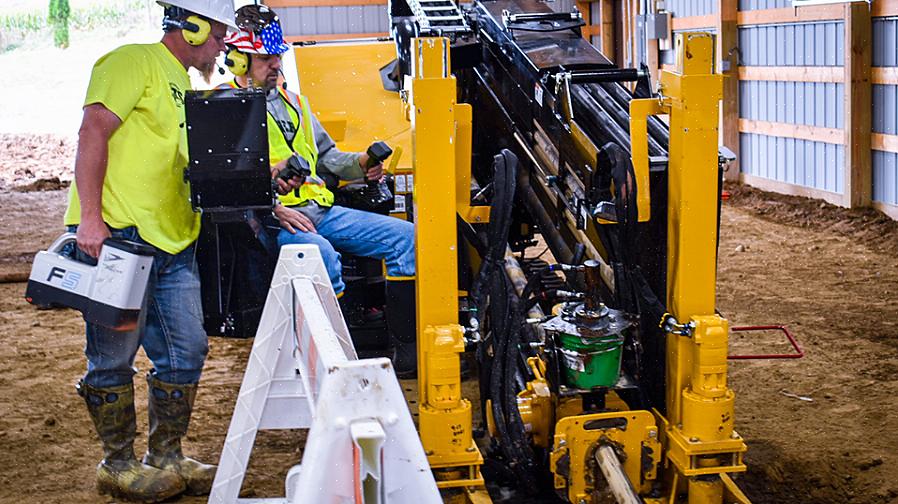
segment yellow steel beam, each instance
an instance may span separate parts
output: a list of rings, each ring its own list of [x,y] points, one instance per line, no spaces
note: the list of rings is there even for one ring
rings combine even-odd
[[[715,314],[716,272],[718,158],[717,154],[719,105],[722,93],[722,77],[715,72],[713,35],[705,33],[677,34],[675,71],[663,71],[661,79],[661,93],[670,106],[670,138],[668,184],[668,310],[682,325],[677,332],[667,334],[667,419],[663,424],[666,430],[667,456],[677,474],[684,476],[690,504],[719,504],[723,502],[724,484],[721,474],[746,470],[742,460],[745,444],[734,430],[734,393],[726,385],[727,364],[728,322]]]
[[[449,73],[449,41],[444,38],[415,38],[412,44],[412,78],[409,100],[415,179],[414,201],[416,220],[416,243],[419,386],[419,426],[422,443],[431,466],[435,471],[440,488],[484,488],[479,468],[484,461],[472,438],[471,402],[461,396],[459,356],[464,350],[463,328],[458,323],[456,208],[458,204],[456,172],[459,166],[470,166],[470,148],[456,150],[457,138],[466,136],[470,146],[471,107],[456,104],[456,81]],[[483,492],[467,491],[469,501],[483,498]]]

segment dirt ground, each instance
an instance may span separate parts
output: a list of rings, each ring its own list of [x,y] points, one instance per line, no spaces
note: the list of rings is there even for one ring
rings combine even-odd
[[[737,428],[747,440],[749,472],[738,481],[756,503],[898,503],[898,377],[898,225],[874,212],[845,211],[816,201],[781,197],[741,187],[730,187],[731,195],[723,207],[719,267],[719,309],[735,325],[786,324],[807,351],[804,360],[731,361],[730,383],[737,393]],[[94,492],[93,468],[102,453],[74,384],[83,371],[83,323],[78,313],[66,310],[38,311],[23,301],[24,283],[0,283],[0,452],[6,469],[0,475],[0,502],[92,503],[109,502]],[[33,253],[50,242],[60,230],[67,191],[58,188],[67,184],[74,149],[68,140],[47,136],[37,138],[3,135],[0,144],[0,278],[13,278],[28,270]],[[217,461],[252,341],[213,338],[192,428],[185,443],[187,452],[208,461]],[[301,445],[294,432],[260,433],[244,493],[262,497],[282,494],[285,471],[300,459]],[[788,351],[782,337],[773,333],[734,333],[730,352],[751,353]],[[138,403],[139,430],[146,432],[145,405]],[[142,376],[150,366],[142,353],[137,364]],[[136,379],[139,399],[146,396],[146,384]],[[35,159],[49,145],[58,155]],[[37,179],[55,176],[63,180],[33,184]],[[146,435],[138,438],[136,450],[143,453]],[[178,502],[205,502],[186,498]]]

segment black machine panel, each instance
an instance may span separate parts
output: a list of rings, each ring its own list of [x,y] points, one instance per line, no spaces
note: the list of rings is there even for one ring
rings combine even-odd
[[[187,91],[185,99],[185,107],[190,163],[186,176],[191,185],[191,200],[194,208],[209,212],[251,208],[272,208],[273,195],[268,155],[266,102],[264,92],[254,89],[226,89],[199,92]]]

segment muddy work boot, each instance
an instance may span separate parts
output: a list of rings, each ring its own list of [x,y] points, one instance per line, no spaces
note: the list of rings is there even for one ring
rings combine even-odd
[[[401,379],[409,379],[417,377],[417,347],[415,281],[411,280],[394,281],[389,279],[386,283],[386,318],[387,326],[393,346],[393,354],[392,361],[397,377]]]
[[[181,438],[186,435],[197,390],[197,384],[172,384],[160,381],[151,374],[147,376],[149,388],[149,427],[148,450],[143,460],[148,465],[177,473],[187,485],[186,493],[190,495],[204,495],[210,492],[217,468],[215,465],[204,464],[183,455],[181,447]]]
[[[97,465],[97,488],[99,493],[130,501],[154,503],[167,499],[182,493],[185,489],[185,485],[181,477],[176,474],[140,463],[134,455],[133,444],[136,434],[136,417],[134,405],[133,384],[104,388],[94,388],[80,381],[76,388],[85,401],[104,449],[104,459]]]

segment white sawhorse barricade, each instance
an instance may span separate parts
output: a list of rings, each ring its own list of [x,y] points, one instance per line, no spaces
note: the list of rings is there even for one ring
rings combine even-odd
[[[282,248],[239,393],[209,500],[210,503],[357,504],[425,504],[442,502],[406,402],[388,358],[358,360],[317,246],[291,245]],[[309,429],[301,464],[290,469],[286,479],[286,498],[269,499],[238,499],[257,431],[270,429]]]

